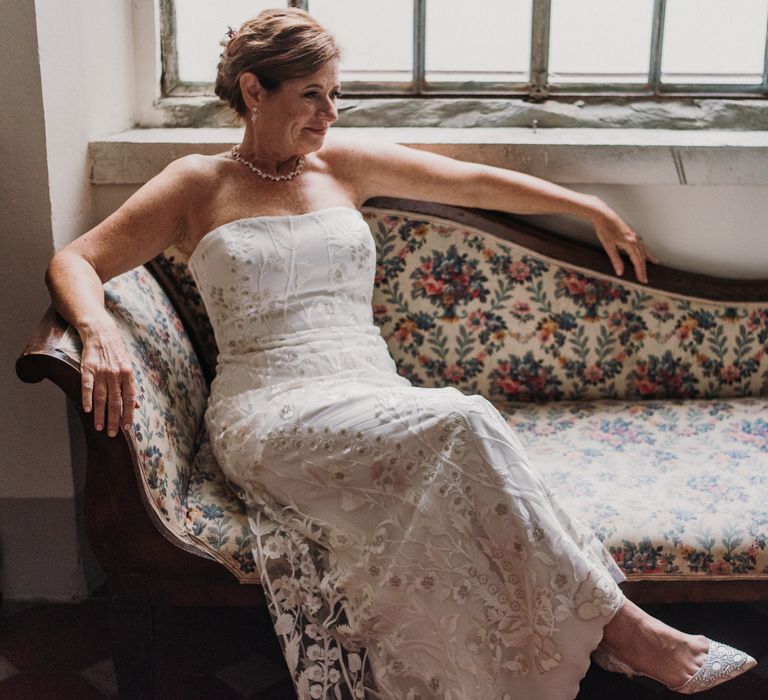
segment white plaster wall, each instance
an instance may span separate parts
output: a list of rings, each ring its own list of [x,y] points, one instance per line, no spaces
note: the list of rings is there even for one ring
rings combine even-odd
[[[568,184],[572,189],[599,196],[617,211],[642,237],[664,265],[699,273],[728,278],[755,279],[768,277],[768,186],[726,186],[641,185],[629,186]],[[561,217],[536,216],[528,217],[531,221],[594,244],[595,238],[590,226],[579,220]]]
[[[0,425],[0,557],[2,596],[8,599],[70,599],[84,596],[97,573],[76,518],[76,504],[81,492],[82,456],[76,432],[70,440],[66,403],[62,393],[51,384],[24,385],[15,377],[12,365],[49,303],[43,272],[54,251],[84,231],[93,223],[93,204],[89,182],[88,142],[95,137],[120,131],[132,125],[133,74],[130,0],[26,0],[0,0],[0,85],[5,96],[0,107],[0,197],[4,216],[0,218],[2,342]]]
[[[0,111],[0,199],[4,216],[0,217],[0,286],[1,331],[2,335],[0,373],[3,399],[0,403],[0,474],[0,497],[37,497],[48,494],[72,496],[68,456],[69,451],[64,406],[51,387],[22,385],[15,376],[13,365],[32,329],[32,320],[42,315],[48,304],[48,295],[42,283],[42,273],[53,251],[41,80],[37,63],[37,40],[33,4],[2,0],[0,28],[0,91],[14,99],[4,99]]]
[[[54,241],[58,250],[94,224],[89,176],[88,143],[95,136],[122,131],[132,125],[134,84],[131,4],[129,0],[114,0],[107,2],[96,0],[36,0],[49,169]]]

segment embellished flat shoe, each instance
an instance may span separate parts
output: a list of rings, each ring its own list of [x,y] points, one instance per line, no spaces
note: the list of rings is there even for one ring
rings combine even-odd
[[[707,655],[703,663],[696,673],[683,684],[677,687],[665,686],[671,691],[683,694],[692,694],[705,691],[730,680],[753,668],[757,664],[756,660],[749,655],[730,646],[708,639],[709,647]],[[624,674],[629,677],[638,676],[646,676],[659,683],[658,679],[637,672],[633,668],[599,646],[592,654],[592,660],[605,670]]]

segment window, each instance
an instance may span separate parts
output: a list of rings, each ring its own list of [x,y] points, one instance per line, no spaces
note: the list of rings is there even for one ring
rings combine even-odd
[[[553,0],[295,0],[229,0],[214,3],[209,0],[160,0],[164,96],[211,95],[220,42],[228,25],[235,26],[267,7],[291,5],[305,7],[336,35],[345,51],[341,78],[347,96],[452,97],[510,97],[536,101],[561,98],[632,97],[763,97],[768,95],[767,44],[768,0]]]

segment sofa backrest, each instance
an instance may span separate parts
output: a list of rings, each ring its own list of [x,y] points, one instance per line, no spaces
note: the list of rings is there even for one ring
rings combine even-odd
[[[467,393],[480,393],[501,406],[510,402],[597,399],[641,399],[748,396],[768,393],[768,302],[714,301],[650,288],[640,284],[566,264],[513,242],[513,236],[494,234],[463,223],[436,216],[369,207],[363,211],[377,243],[377,269],[373,299],[374,317],[403,376],[420,386],[455,385]],[[179,251],[171,250],[157,260],[163,286],[180,309],[207,376],[212,377],[215,364],[215,342],[199,295]]]

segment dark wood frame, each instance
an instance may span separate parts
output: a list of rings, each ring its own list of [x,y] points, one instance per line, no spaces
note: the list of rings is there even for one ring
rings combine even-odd
[[[84,504],[85,529],[96,556],[107,573],[115,663],[121,698],[153,698],[153,610],[160,606],[206,605],[263,607],[266,601],[259,585],[241,584],[220,564],[170,538],[148,503],[141,483],[141,470],[129,440],[122,431],[113,440],[93,428],[91,416],[83,413],[80,400],[80,370],[75,361],[56,349],[70,326],[49,308],[15,365],[21,380],[32,383],[48,379],[61,388],[81,418],[87,446],[87,470]],[[509,215],[421,202],[379,198],[368,201],[367,206],[444,218],[476,228],[556,260],[604,274],[614,275],[604,252],[524,222]],[[637,603],[710,602],[751,602],[768,600],[768,576],[761,579],[717,580],[630,580],[621,587]],[[660,266],[650,266],[648,286],[676,293],[726,301],[768,301],[768,280],[730,280],[683,272]]]

